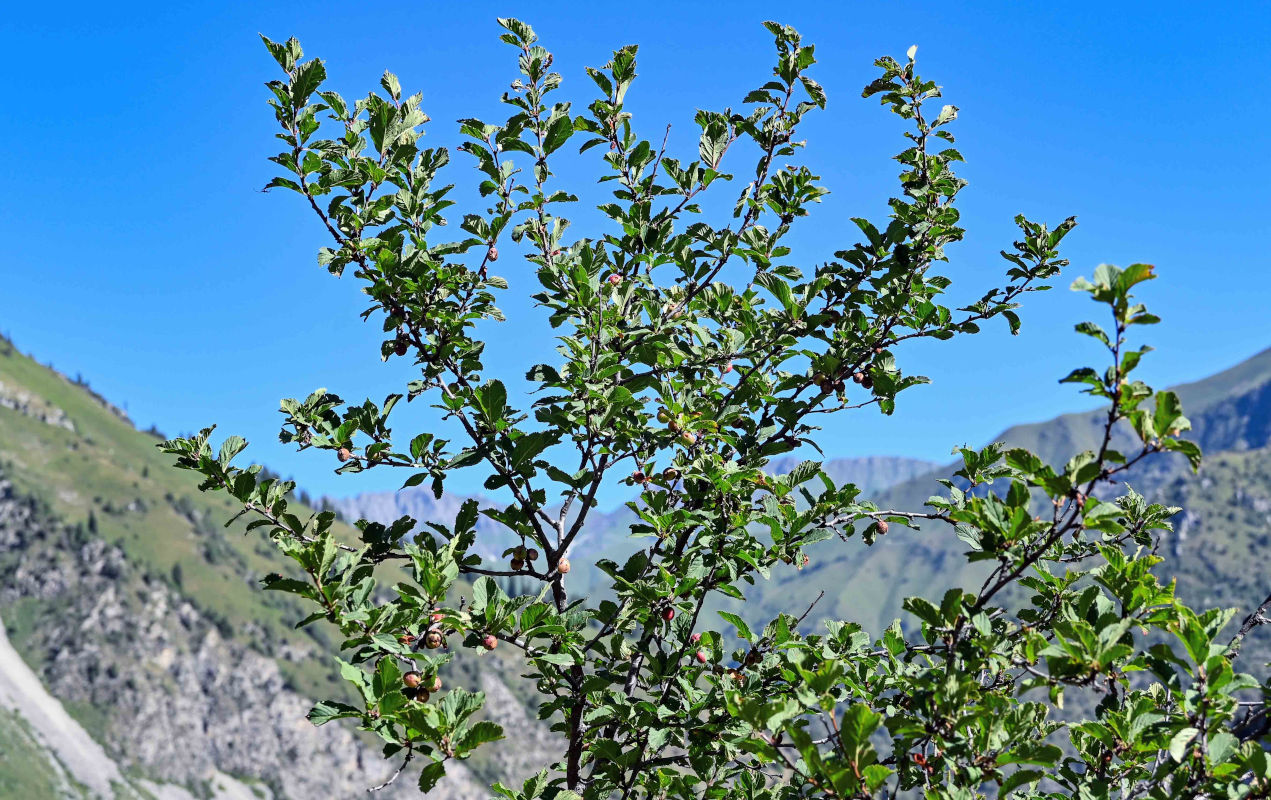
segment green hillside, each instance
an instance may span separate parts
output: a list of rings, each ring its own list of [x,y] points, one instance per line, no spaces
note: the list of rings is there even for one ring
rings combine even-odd
[[[62,646],[69,614],[93,614],[94,592],[108,591],[113,606],[136,625],[155,624],[167,628],[169,637],[194,639],[182,649],[193,660],[202,628],[191,630],[181,610],[161,603],[163,619],[154,619],[153,585],[160,585],[196,609],[203,628],[209,621],[223,641],[268,658],[282,674],[285,688],[306,699],[303,707],[277,722],[279,736],[288,737],[287,727],[309,726],[301,717],[315,699],[352,699],[335,663],[339,632],[322,623],[296,630],[293,625],[311,611],[290,595],[262,590],[258,580],[270,572],[290,573],[292,565],[258,532],[244,536],[245,519],[224,527],[238,509],[226,496],[199,492],[194,474],[176,470],[156,446],[158,434],[138,431],[125,415],[89,388],[22,354],[10,343],[0,338],[0,501],[10,482],[12,496],[35,502],[41,522],[16,546],[11,541],[0,549],[0,571],[12,585],[0,599],[0,613],[15,647],[81,725],[107,747],[120,727],[132,724],[108,699],[113,678],[106,676],[65,693],[49,677],[64,674],[49,658],[64,658],[69,651]],[[514,652],[499,652],[479,659],[459,658],[446,671],[447,684],[498,691],[503,699],[499,711],[524,728],[537,727],[525,710],[531,692],[519,676]],[[182,692],[162,665],[153,663],[128,636],[94,631],[97,669],[155,682],[165,693]],[[532,764],[516,757],[493,763],[483,754],[468,766],[488,781],[523,774]],[[68,574],[87,568],[106,570],[91,582],[74,581],[46,595],[35,573]],[[126,565],[121,567],[82,555],[100,541],[119,547]],[[195,703],[243,702],[243,696],[214,687],[200,687],[206,694]],[[396,567],[386,566],[380,580],[388,585],[403,577]],[[336,532],[352,540],[354,529],[341,524]],[[14,774],[13,780],[39,780],[39,774]],[[526,759],[538,758],[537,746],[524,748]],[[292,765],[281,760],[269,768],[287,771]],[[6,773],[0,760],[0,798]],[[3,506],[0,502],[0,531],[4,531]],[[380,746],[366,736],[363,746]],[[227,710],[207,708],[209,715]]]
[[[34,735],[26,721],[12,711],[0,708],[0,798],[44,798],[62,800],[87,800],[92,794],[67,775],[55,756],[44,748]]]
[[[326,650],[328,643],[320,625],[295,632],[292,624],[305,613],[285,596],[259,591],[258,579],[269,572],[287,571],[288,566],[260,536],[244,537],[242,522],[226,529],[223,524],[236,512],[228,498],[200,493],[191,475],[174,470],[155,446],[157,438],[138,431],[127,419],[87,389],[20,353],[7,342],[0,345],[0,398],[27,398],[25,411],[0,408],[0,465],[19,493],[40,499],[60,521],[79,524],[122,548],[132,563],[169,582],[221,628],[223,634],[270,655],[282,647]],[[281,662],[292,683],[319,692],[335,689],[340,683],[327,658]],[[52,424],[41,418],[59,410],[74,429]],[[16,635],[14,644],[22,651],[24,639]],[[28,661],[40,654],[23,652]]]

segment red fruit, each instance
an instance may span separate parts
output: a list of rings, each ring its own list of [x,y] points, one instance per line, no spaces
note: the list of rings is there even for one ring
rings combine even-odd
[[[404,356],[408,351],[408,341],[404,338],[398,338],[395,343],[394,349],[397,356]]]
[[[483,647],[488,651],[494,650],[497,646],[498,639],[493,634],[486,634],[482,640]]]
[[[430,617],[430,619],[433,623],[442,621],[445,617],[445,615],[439,612],[434,612]]]
[[[691,639],[692,643],[696,644],[700,642],[701,638],[701,633],[696,633],[696,632],[692,634]]]
[[[608,277],[608,283],[613,286],[617,286],[621,284],[623,279],[620,275],[615,274]]]
[[[519,571],[523,569],[525,564],[524,560],[519,558],[513,558],[510,562],[511,567],[513,571]]]
[[[443,643],[443,637],[439,631],[429,631],[425,637],[425,647],[429,649],[438,649]]]
[[[642,471],[638,470],[633,472],[631,477],[635,482],[644,483],[647,479],[647,475]]]
[[[490,245],[486,257],[488,261],[493,262],[498,260],[499,253],[497,247],[493,245]]]
[[[729,361],[723,366],[721,371],[726,374],[732,371],[733,365],[731,361]]]
[[[410,634],[403,634],[398,637],[399,642],[403,644],[410,645],[415,641],[416,637]]]
[[[560,574],[565,574],[569,573],[571,566],[569,561],[567,558],[563,558],[558,561],[557,569]]]
[[[415,698],[418,702],[425,703],[430,699],[430,693],[426,690],[421,688],[421,689],[416,690]]]
[[[540,554],[538,550],[532,548],[527,551],[526,555],[526,559],[531,562],[537,560]]]
[[[402,679],[405,686],[411,689],[417,689],[422,681],[422,677],[418,671],[411,671],[404,674]]]
[[[808,566],[810,563],[810,558],[807,554],[803,554],[802,563],[804,566]]]
[[[686,445],[691,446],[695,444],[697,440],[697,435],[690,431],[684,431],[680,437],[681,439]]]
[[[338,450],[337,455],[338,459],[342,462],[348,462],[352,457],[352,451],[347,447],[342,447]]]
[[[442,682],[440,678],[436,677],[431,685],[430,691],[434,693],[440,691],[442,687]]]
[[[889,523],[885,520],[879,520],[877,523],[878,532],[881,534],[886,534],[889,529]]]
[[[675,614],[674,608],[668,607],[662,613],[663,620],[670,621],[674,618]]]
[[[700,663],[705,664],[707,660],[707,656],[705,652],[701,650],[698,650],[695,655],[696,660]]]

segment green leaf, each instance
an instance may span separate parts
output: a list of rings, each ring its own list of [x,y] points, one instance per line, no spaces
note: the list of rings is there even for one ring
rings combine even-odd
[[[1173,736],[1168,746],[1168,753],[1174,761],[1181,762],[1185,757],[1187,752],[1188,746],[1193,740],[1199,732],[1195,727],[1185,727]]]
[[[425,793],[433,789],[445,774],[445,769],[444,762],[438,761],[429,761],[421,770],[418,786],[420,791]]]
[[[336,719],[356,717],[361,717],[362,713],[359,709],[346,704],[334,701],[320,701],[309,711],[307,717],[316,727]]]
[[[565,113],[551,121],[544,139],[544,150],[547,154],[551,154],[565,144],[575,131],[572,119]]]
[[[504,738],[504,731],[502,726],[490,721],[479,721],[459,736],[455,746],[456,754],[461,756],[471,751],[482,744],[499,740]]]
[[[753,641],[754,636],[751,630],[745,622],[737,615],[730,612],[718,611],[719,616],[733,625],[737,630],[739,638],[748,642]]]

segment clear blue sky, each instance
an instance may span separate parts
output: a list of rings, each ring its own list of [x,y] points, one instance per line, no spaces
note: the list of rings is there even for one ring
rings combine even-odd
[[[85,377],[138,421],[173,434],[214,422],[253,441],[252,455],[322,494],[396,487],[402,475],[333,476],[328,459],[291,453],[276,442],[278,400],[325,386],[352,398],[381,397],[411,377],[403,360],[379,363],[375,327],[359,321],[360,295],[351,279],[336,281],[314,264],[322,233],[294,195],[257,191],[272,174],[273,124],[262,85],[276,70],[256,36],[299,36],[308,54],[325,57],[335,86],[348,96],[365,92],[388,66],[409,91],[423,90],[431,144],[454,144],[457,117],[497,115],[497,96],[516,74],[509,48],[497,42],[496,16],[516,15],[534,24],[575,101],[590,99],[582,67],[603,64],[614,46],[640,43],[640,77],[629,99],[640,131],[652,139],[670,121],[688,146],[694,107],[724,107],[767,78],[772,43],[759,22],[774,16],[799,28],[817,47],[816,75],[830,94],[829,109],[808,122],[806,159],[833,192],[795,242],[810,262],[857,240],[848,216],[883,217],[898,167],[887,159],[901,147],[899,121],[858,92],[874,76],[873,59],[918,44],[920,66],[963,111],[955,128],[970,184],[961,201],[968,239],[952,251],[959,298],[989,283],[1004,270],[997,251],[1013,241],[1015,213],[1053,222],[1075,213],[1082,222],[1065,249],[1073,264],[1056,291],[1030,297],[1018,338],[996,325],[979,337],[913,348],[901,365],[934,381],[904,394],[894,418],[862,413],[833,422],[824,439],[831,455],[896,454],[944,460],[953,444],[984,441],[1005,426],[1083,407],[1081,396],[1054,381],[1098,355],[1070,330],[1094,309],[1065,287],[1101,263],[1155,262],[1161,276],[1142,295],[1166,320],[1147,339],[1160,350],[1145,362],[1145,377],[1163,384],[1199,378],[1271,346],[1267,198],[1263,189],[1271,111],[1271,8],[1261,3],[855,3],[378,3],[353,13],[348,3],[14,4],[0,25],[5,101],[0,117],[0,241],[0,328],[40,360]],[[513,318],[491,346],[490,366],[512,371],[535,349],[550,360],[551,337],[526,303],[509,303]],[[514,263],[499,264],[517,288],[530,276]],[[452,180],[475,174],[458,158]],[[427,427],[426,409],[402,419]]]

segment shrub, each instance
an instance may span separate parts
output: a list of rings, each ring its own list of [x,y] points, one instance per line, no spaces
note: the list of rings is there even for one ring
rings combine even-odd
[[[1057,249],[1075,220],[1050,227],[1021,217],[1002,281],[965,307],[946,307],[946,247],[960,240],[953,105],[934,106],[941,90],[916,72],[914,56],[879,59],[880,76],[865,89],[906,123],[899,192],[883,225],[853,218],[859,241],[804,269],[788,264],[787,236],[827,191],[797,158],[799,125],[827,101],[811,72],[814,51],[792,28],[767,22],[778,52],[771,78],[745,97],[740,110],[698,111],[698,153],[683,161],[637,133],[623,101],[635,78],[636,47],[621,47],[603,68],[586,70],[599,95],[580,115],[557,98],[562,79],[527,24],[499,20],[519,66],[505,122],[459,121],[487,208],[454,215],[461,233],[447,238],[449,150],[419,145],[426,114],[387,72],[378,91],[352,103],[324,88],[324,62],[304,59],[298,42],[265,42],[285,76],[268,84],[284,150],[273,159],[283,171],[270,185],[299,193],[331,239],[318,261],[335,276],[351,269],[384,331],[380,357],[405,359],[417,373],[400,394],[352,405],[325,389],[282,403],[283,441],[339,460],[338,472],[399,469],[439,494],[453,471],[480,468],[504,506],[465,505],[452,525],[403,518],[390,525],[359,520],[356,539],[339,539],[330,510],[301,519],[286,501],[293,485],[232,464],[246,443],[233,435],[214,450],[208,430],[161,445],[210,489],[229,492],[300,572],[266,577],[265,588],[300,595],[343,636],[340,667],[362,704],[318,703],[312,721],[351,720],[382,737],[388,759],[422,759],[421,789],[431,788],[451,762],[504,735],[496,723],[474,720],[481,694],[425,692],[445,661],[513,647],[541,695],[540,713],[561,736],[561,757],[521,787],[494,786],[501,798],[864,797],[1267,797],[1271,782],[1259,727],[1243,720],[1238,692],[1258,685],[1235,667],[1244,637],[1266,618],[1254,613],[1231,639],[1220,634],[1233,612],[1191,610],[1152,571],[1154,542],[1174,512],[1113,484],[1145,457],[1172,451],[1198,463],[1177,398],[1131,377],[1147,347],[1130,347],[1128,331],[1158,321],[1131,294],[1153,268],[1102,266],[1073,285],[1110,311],[1111,328],[1084,321],[1076,329],[1107,347],[1109,367],[1078,369],[1064,379],[1109,403],[1100,447],[1055,466],[1019,448],[961,449],[963,466],[924,510],[882,509],[808,460],[784,475],[765,472],[769,459],[815,442],[819,416],[871,405],[890,415],[901,392],[925,380],[901,371],[899,357],[911,342],[972,334],[994,317],[1018,330],[1017,303],[1065,267]],[[760,628],[729,612],[720,631],[702,609],[721,597],[740,599],[779,562],[800,563],[808,546],[836,536],[899,536],[919,524],[960,538],[986,576],[983,585],[905,601],[911,624],[876,632],[784,614]],[[609,592],[600,602],[573,595],[565,564],[602,487],[633,486],[631,534],[648,543],[624,564],[599,561]],[[524,376],[533,393],[512,391],[483,365],[484,332],[505,320],[495,302],[514,283],[544,308],[561,344]],[[611,224],[574,239],[564,212],[577,198],[553,173],[567,144],[591,154],[613,196],[598,207]],[[461,432],[458,440],[395,433],[389,419],[401,400],[430,399]],[[473,553],[479,513],[506,529],[517,543],[492,563]],[[730,214],[716,221],[700,205],[706,195],[736,192],[733,168],[744,183]],[[1114,429],[1129,426],[1141,448],[1124,454],[1109,447]],[[1066,693],[1095,697],[1088,711],[1060,713]],[[410,573],[385,591],[378,583],[390,563]],[[493,274],[512,261],[514,282]]]

